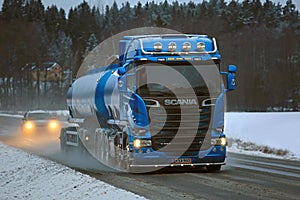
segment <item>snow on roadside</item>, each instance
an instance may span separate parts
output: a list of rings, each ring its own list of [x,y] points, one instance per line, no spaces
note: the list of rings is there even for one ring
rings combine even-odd
[[[0,144],[0,156],[1,160],[0,171],[0,199],[66,199],[64,200],[73,199],[141,199],[145,199],[145,198],[124,190],[122,190],[91,177],[49,160],[44,159],[39,157],[14,148],[1,143]]]
[[[23,115],[11,114],[0,113],[0,116],[4,117],[8,117],[19,118],[23,118]]]
[[[236,139],[228,138],[228,140],[230,144],[228,144],[227,152],[243,154],[259,157],[264,157],[280,159],[295,160],[300,160],[300,158],[295,156],[291,151],[273,148],[266,146],[261,146],[254,143],[250,142],[244,142],[239,139]],[[244,143],[242,144],[244,145],[240,145],[240,142]],[[249,144],[250,143],[250,145],[246,145]]]
[[[225,114],[225,131],[228,138],[234,138],[239,139],[246,142],[252,142],[259,146],[268,146],[271,148],[281,149],[289,151],[294,155],[294,157],[300,158],[300,151],[298,138],[299,136],[299,130],[298,126],[300,121],[300,112],[274,112],[258,113],[254,112],[248,113],[232,113],[230,112]],[[246,151],[239,149],[234,150],[238,152],[248,153],[251,151]],[[261,152],[257,152],[256,155],[261,155],[269,156]],[[231,149],[229,147],[229,152]]]

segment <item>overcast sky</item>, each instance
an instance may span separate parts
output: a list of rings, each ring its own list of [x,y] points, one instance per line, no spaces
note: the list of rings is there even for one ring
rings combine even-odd
[[[83,0],[42,0],[43,3],[45,7],[53,5],[53,4],[64,9],[66,12],[67,14],[71,7],[75,7],[80,4]],[[113,0],[84,0],[87,2],[91,5],[99,6],[109,4],[110,6],[113,2]],[[152,0],[116,0],[117,3],[121,5],[124,2],[129,1],[131,5],[136,5],[138,1],[139,1],[143,4],[144,4],[148,1],[152,1]],[[293,0],[293,2],[297,7],[298,11],[300,7],[300,0]],[[279,2],[283,5],[285,5],[287,0],[271,0],[274,2]],[[177,0],[180,2],[188,2],[191,0]],[[202,0],[194,0],[195,4],[196,3],[202,2]],[[2,9],[3,0],[0,0],[1,7]],[[154,0],[156,2],[161,2],[165,0],[163,0]],[[168,0],[170,3],[176,0]],[[232,0],[226,0],[229,2]],[[239,0],[240,2],[244,0]],[[262,2],[265,0],[261,0]]]

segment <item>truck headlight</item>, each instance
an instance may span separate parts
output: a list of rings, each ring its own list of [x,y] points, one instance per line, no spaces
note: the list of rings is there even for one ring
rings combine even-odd
[[[226,137],[222,137],[220,138],[212,138],[211,141],[211,145],[218,146],[226,146],[227,144],[227,142]]]
[[[152,144],[151,140],[139,139],[135,139],[134,142],[134,148],[137,148],[150,147]]]

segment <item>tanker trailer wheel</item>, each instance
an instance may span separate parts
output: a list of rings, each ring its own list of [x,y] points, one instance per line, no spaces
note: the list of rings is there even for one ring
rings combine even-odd
[[[62,128],[60,134],[60,138],[59,136],[60,140],[60,149],[62,153],[66,154],[67,153],[67,149],[66,140],[67,140],[66,136],[67,138],[66,133],[66,128]]]
[[[80,138],[78,136],[78,149],[80,156],[85,157],[87,156],[88,152],[88,151]]]
[[[110,147],[108,135],[105,134],[103,137],[104,139],[103,138],[104,144],[104,160],[109,161],[110,161],[111,156],[110,155]]]
[[[100,134],[96,132],[95,135],[95,152],[94,152],[97,159],[101,158],[101,139]]]

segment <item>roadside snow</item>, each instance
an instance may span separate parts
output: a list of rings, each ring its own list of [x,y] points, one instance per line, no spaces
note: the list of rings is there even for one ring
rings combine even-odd
[[[0,116],[7,117],[19,118],[23,118],[23,115],[11,114],[0,113]]]
[[[225,130],[227,137],[232,138],[237,138],[246,141],[252,142],[258,145],[265,145],[270,147],[275,148],[291,151],[296,157],[300,158],[300,154],[299,141],[300,132],[298,126],[300,122],[300,112],[277,112],[272,113],[266,112],[268,113],[226,113],[225,115],[226,121],[225,126]],[[237,148],[233,146],[229,151],[234,151],[249,154],[249,151],[245,151]],[[266,155],[261,152],[257,152],[256,155]]]
[[[63,199],[67,200],[80,199],[145,199],[145,198],[107,184],[62,165],[39,157],[14,148],[1,143],[0,144],[0,156],[1,160],[0,171],[0,199]]]

